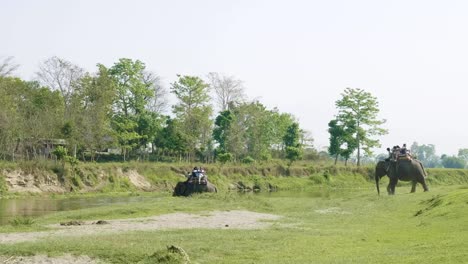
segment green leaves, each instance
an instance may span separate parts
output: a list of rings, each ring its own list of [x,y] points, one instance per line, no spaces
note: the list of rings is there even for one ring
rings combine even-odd
[[[346,88],[342,95],[342,99],[336,101],[336,106],[338,110],[337,118],[329,123],[330,143],[329,153],[332,155],[342,155],[347,159],[357,148],[357,165],[360,166],[360,150],[364,150],[366,154],[371,155],[371,148],[380,146],[379,140],[372,137],[386,134],[388,130],[379,127],[386,122],[377,118],[379,111],[377,99],[368,92],[361,89]],[[340,150],[343,144],[347,145],[346,150]]]
[[[174,82],[171,87],[171,92],[176,95],[178,102],[177,104],[173,106],[173,112],[176,116],[180,125],[179,127],[180,131],[188,140],[188,147],[191,152],[198,150],[210,148],[212,129],[212,122],[210,119],[212,112],[212,108],[209,102],[209,85],[207,84],[200,78],[195,76],[182,76],[178,75],[178,81]]]
[[[286,147],[286,157],[289,161],[289,166],[295,161],[301,158],[302,156],[302,146],[299,141],[301,134],[298,123],[295,122],[288,126],[287,131],[283,138],[285,147]]]

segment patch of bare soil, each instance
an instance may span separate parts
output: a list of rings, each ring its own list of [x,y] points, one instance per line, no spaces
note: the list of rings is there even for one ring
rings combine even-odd
[[[65,189],[61,185],[58,180],[56,175],[43,175],[40,177],[36,177],[32,174],[19,170],[15,170],[13,171],[2,171],[2,174],[5,175],[5,180],[7,184],[9,192],[19,192],[40,193],[44,192],[57,193],[64,193]]]
[[[0,256],[0,263],[11,264],[38,264],[36,263],[43,264],[66,264],[64,263],[71,264],[92,264],[103,263],[98,261],[97,261],[86,256],[73,256],[68,254],[63,256],[55,257],[49,257],[45,255],[27,256],[29,257],[19,256],[14,256],[10,257],[4,256]]]
[[[139,189],[144,190],[151,190],[151,184],[147,181],[145,177],[139,174],[137,171],[132,170],[124,174],[127,175],[130,181],[133,185]]]
[[[65,225],[55,224],[50,226],[55,230],[38,232],[20,233],[6,233],[0,234],[0,243],[17,243],[27,241],[32,241],[40,239],[70,236],[97,235],[133,231],[146,231],[170,229],[188,229],[195,228],[218,229],[257,229],[269,227],[272,223],[271,221],[279,219],[278,215],[259,213],[248,211],[235,210],[233,211],[217,211],[207,212],[200,214],[176,213],[150,217],[129,219],[106,220],[106,224],[100,225],[93,221],[85,222],[80,225]]]

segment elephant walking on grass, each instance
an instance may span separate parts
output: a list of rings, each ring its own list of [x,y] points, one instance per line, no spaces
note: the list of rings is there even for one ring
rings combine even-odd
[[[404,181],[411,181],[412,185],[411,192],[415,192],[416,188],[416,184],[419,183],[423,186],[424,191],[429,191],[425,180],[427,175],[421,162],[417,160],[413,159],[405,160],[400,160],[396,161],[389,159],[384,160],[386,161],[379,161],[376,166],[375,174],[375,178],[378,194],[380,194],[379,185],[379,181],[383,176],[387,175],[390,179],[389,183],[387,187],[388,194],[392,195],[395,194],[395,187],[399,180]]]

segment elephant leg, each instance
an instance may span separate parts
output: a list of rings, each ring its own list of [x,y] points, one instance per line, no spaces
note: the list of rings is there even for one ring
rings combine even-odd
[[[423,187],[424,191],[425,192],[429,191],[428,187],[424,179],[421,183]]]
[[[397,184],[398,180],[399,179],[390,179],[390,181],[387,189],[389,189],[389,193],[390,195],[394,195],[395,193],[395,188]]]
[[[412,183],[411,193],[414,193],[416,190],[417,181],[413,180]]]

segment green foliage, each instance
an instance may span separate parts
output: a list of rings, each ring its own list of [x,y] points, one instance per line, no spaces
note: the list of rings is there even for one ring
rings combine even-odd
[[[220,152],[224,152],[228,151],[227,146],[227,141],[230,135],[230,130],[232,123],[235,118],[234,114],[230,111],[229,110],[225,110],[218,115],[215,120],[215,127],[213,130],[213,137],[215,141],[219,144],[218,151]]]
[[[286,157],[289,161],[289,166],[295,161],[300,159],[302,156],[302,146],[299,141],[300,137],[299,123],[294,122],[289,126],[288,127],[286,133],[283,138],[284,144],[286,148],[285,150],[286,152]]]
[[[380,146],[378,139],[374,139],[373,136],[378,136],[386,134],[387,130],[379,127],[386,122],[377,118],[379,111],[377,99],[368,92],[361,89],[346,88],[342,95],[342,99],[336,101],[336,106],[338,110],[337,120],[343,124],[353,124],[344,126],[347,127],[353,127],[352,131],[351,131],[356,141],[357,157],[357,164],[360,165],[361,149],[370,156],[372,148]]]
[[[149,102],[153,100],[156,95],[154,89],[155,83],[149,80],[145,74],[145,64],[138,60],[134,61],[130,59],[122,58],[109,69],[109,73],[116,86],[117,95],[113,105],[114,113],[112,123],[114,130],[117,134],[118,141],[120,146],[124,151],[124,158],[127,153],[130,153],[138,147],[146,147],[146,144],[153,141],[160,125],[159,113],[149,112]]]
[[[217,160],[223,164],[225,164],[227,162],[232,161],[233,157],[234,156],[230,153],[218,153],[216,157]]]
[[[243,158],[242,162],[246,164],[250,164],[255,163],[255,159],[251,158],[253,157],[247,156],[244,158]]]
[[[177,104],[173,106],[173,112],[176,116],[178,120],[179,128],[180,133],[187,139],[187,147],[190,152],[194,153],[203,149],[210,149],[212,130],[212,123],[210,119],[212,112],[212,107],[209,103],[209,85],[204,82],[201,78],[194,76],[184,76],[178,75],[178,80],[171,84],[171,92],[175,95],[178,100]]]
[[[13,227],[26,226],[30,226],[34,224],[35,223],[34,219],[33,219],[29,217],[17,217],[10,221],[9,220],[10,225],[15,226]]]
[[[62,160],[65,161],[65,159],[68,155],[68,149],[62,146],[58,146],[53,150],[52,154],[56,156],[58,160]]]
[[[0,195],[1,195],[5,194],[8,190],[7,184],[5,180],[5,177],[4,176],[0,174]]]
[[[416,142],[414,142],[411,146],[410,148],[412,155],[422,162],[425,167],[430,168],[440,167],[441,166],[440,161],[440,157],[436,155],[435,145],[433,144],[424,145],[420,145]]]
[[[442,165],[446,168],[458,168],[462,169],[465,168],[466,164],[466,162],[464,159],[454,156],[448,156],[444,155],[441,157],[442,163]]]

